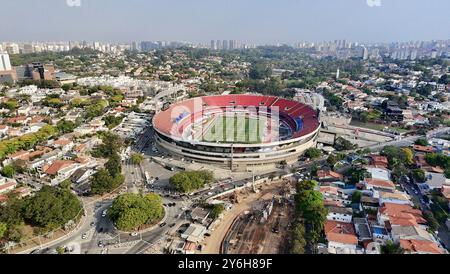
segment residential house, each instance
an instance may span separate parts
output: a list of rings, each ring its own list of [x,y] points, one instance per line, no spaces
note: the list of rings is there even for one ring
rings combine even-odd
[[[389,180],[380,179],[372,178],[365,178],[362,183],[366,186],[365,187],[367,190],[376,191],[378,190],[388,192],[394,192],[395,190],[395,186],[393,182]]]
[[[438,246],[435,242],[426,240],[408,239],[402,239],[398,242],[400,243],[400,247],[403,249],[406,254],[445,254],[445,251]]]
[[[350,223],[352,222],[353,212],[352,208],[338,207],[330,206],[332,207],[327,207],[328,211],[327,219],[333,221],[343,222],[346,223]]]
[[[352,223],[348,223],[326,220],[324,227],[326,238],[328,242],[328,251],[331,253],[356,253],[358,246],[358,239]]]

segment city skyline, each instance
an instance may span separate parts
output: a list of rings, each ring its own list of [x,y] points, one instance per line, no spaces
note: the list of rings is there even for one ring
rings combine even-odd
[[[40,1],[21,0],[2,3],[3,7],[11,12],[3,15],[5,22],[15,22],[7,28],[2,29],[0,36],[3,41],[58,41],[81,40],[119,42],[142,41],[184,41],[208,43],[211,39],[231,39],[255,44],[294,43],[301,41],[323,41],[343,39],[364,43],[427,40],[444,40],[450,38],[450,24],[446,19],[446,12],[450,7],[450,3],[441,0],[423,1],[419,0],[377,1],[381,6],[371,5],[374,1],[361,0],[337,1],[324,4],[324,0],[314,1],[294,1],[290,0],[276,1],[229,1],[225,2],[200,0],[190,1],[171,0],[167,1],[150,1],[134,0],[125,2],[100,0],[96,1],[88,0],[74,1],[58,0]],[[36,20],[42,26],[38,29],[28,27],[36,24]],[[22,19],[18,22],[16,14],[22,14]],[[45,14],[46,16],[36,18],[35,14]]]

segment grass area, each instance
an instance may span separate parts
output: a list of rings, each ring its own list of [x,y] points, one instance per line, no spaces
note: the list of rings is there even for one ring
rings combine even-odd
[[[262,128],[259,126],[264,122],[256,118],[250,118],[243,115],[238,115],[240,116],[230,117],[226,116],[218,117],[204,134],[202,140],[212,142],[218,141],[224,143],[243,143],[247,144],[252,143],[261,143],[262,137]]]

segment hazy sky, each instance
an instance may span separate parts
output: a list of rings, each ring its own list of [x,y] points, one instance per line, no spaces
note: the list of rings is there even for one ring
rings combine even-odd
[[[450,39],[450,0],[445,0],[0,0],[1,16],[0,41],[26,41],[73,40],[120,41],[124,42],[136,40],[172,40],[206,42],[212,39],[233,39],[245,42],[266,43],[280,42],[291,43],[302,41],[315,41],[345,39],[353,41],[368,42]],[[71,7],[66,3],[81,1],[80,7]],[[370,7],[367,3],[381,1],[381,6]]]

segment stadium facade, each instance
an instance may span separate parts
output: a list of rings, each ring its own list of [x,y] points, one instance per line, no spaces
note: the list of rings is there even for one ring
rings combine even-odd
[[[229,168],[234,171],[244,171],[272,167],[282,163],[294,163],[307,149],[316,146],[320,127],[319,112],[304,104],[286,99],[270,96],[248,95],[220,95],[199,97],[176,103],[154,116],[153,120],[156,142],[158,146],[171,154],[195,161]]]

